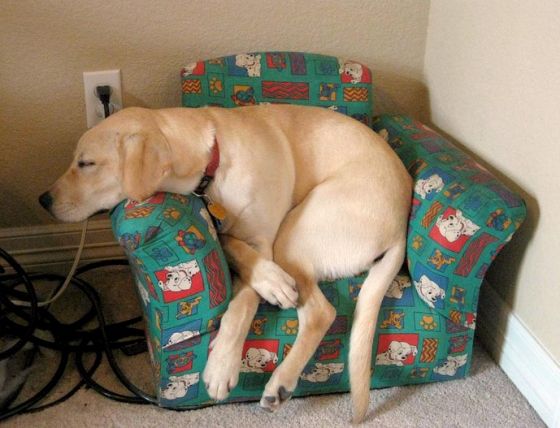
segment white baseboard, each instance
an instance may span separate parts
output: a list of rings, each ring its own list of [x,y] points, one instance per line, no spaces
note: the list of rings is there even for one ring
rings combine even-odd
[[[477,321],[477,333],[480,339],[497,363],[516,386],[547,425],[552,428],[560,428],[560,366],[509,307],[489,284],[486,283],[482,286]]]
[[[51,224],[37,226],[0,229],[0,247],[9,253],[26,269],[54,272],[66,269],[71,265],[80,241],[82,224]],[[88,226],[86,240],[81,259],[82,263],[113,258],[123,258],[124,254],[113,236],[110,220],[90,220]]]

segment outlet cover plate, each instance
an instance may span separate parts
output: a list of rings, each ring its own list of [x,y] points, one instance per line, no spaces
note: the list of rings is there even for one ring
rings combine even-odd
[[[121,73],[119,69],[114,70],[96,71],[83,73],[85,102],[86,107],[87,127],[91,128],[103,120],[103,118],[98,112],[102,111],[102,103],[95,94],[95,87],[100,86],[107,85],[111,86],[112,90],[110,102],[113,106],[115,111],[122,109],[123,103],[122,99],[121,78]]]

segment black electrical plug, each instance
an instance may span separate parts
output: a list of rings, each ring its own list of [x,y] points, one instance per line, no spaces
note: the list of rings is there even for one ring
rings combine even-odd
[[[102,103],[104,107],[104,117],[106,118],[111,114],[110,109],[110,99],[112,91],[111,87],[108,85],[105,85],[101,86],[97,86],[96,89],[96,94]]]

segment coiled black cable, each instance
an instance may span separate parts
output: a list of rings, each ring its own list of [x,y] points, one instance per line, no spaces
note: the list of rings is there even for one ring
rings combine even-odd
[[[0,349],[0,363],[26,348],[32,349],[25,363],[26,368],[31,365],[36,354],[43,348],[58,351],[59,357],[57,369],[48,382],[35,394],[23,402],[12,406],[23,386],[22,384],[0,407],[0,421],[22,413],[35,412],[62,403],[83,387],[91,388],[108,398],[123,402],[139,404],[157,404],[157,398],[146,393],[131,382],[124,374],[118,365],[113,351],[136,345],[145,349],[145,338],[143,329],[132,327],[143,319],[138,317],[112,324],[106,324],[99,295],[95,289],[79,276],[91,270],[111,266],[128,264],[126,260],[115,260],[95,262],[79,267],[71,281],[72,285],[86,297],[89,307],[80,318],[71,322],[63,323],[50,312],[50,304],[40,308],[33,281],[45,281],[58,283],[55,287],[55,294],[62,285],[65,279],[62,275],[48,274],[28,274],[14,258],[0,247],[0,338],[12,337],[17,339],[5,349]],[[61,397],[48,403],[43,403],[62,378],[72,354],[81,378],[70,390]],[[125,395],[111,391],[92,379],[95,372],[100,365],[104,356],[116,377],[131,394]],[[94,353],[94,360],[88,368],[84,363],[85,355]],[[15,299],[31,303],[28,307],[18,306],[11,301]],[[97,327],[89,330],[85,326],[92,320],[97,320]],[[49,333],[52,340],[44,339],[45,332]],[[1,265],[6,265],[10,268],[7,272]],[[23,284],[23,290],[18,290]]]
[[[7,349],[0,352],[0,361],[13,355],[24,347],[34,332],[38,316],[38,300],[33,286],[29,277],[23,269],[14,258],[10,256],[7,252],[0,248],[0,255],[15,272],[20,281],[24,284],[28,296],[28,300],[31,305],[28,313],[12,303],[8,297],[8,293],[0,292],[0,302],[10,311],[16,315],[28,321],[28,323],[22,334],[18,336],[19,340],[13,345]],[[0,321],[7,319],[7,311],[2,310]],[[14,284],[18,284],[16,281]]]

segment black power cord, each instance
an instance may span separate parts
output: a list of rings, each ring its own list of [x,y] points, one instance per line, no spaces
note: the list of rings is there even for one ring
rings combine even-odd
[[[101,86],[97,86],[96,89],[96,94],[102,103],[104,108],[104,118],[108,118],[111,113],[110,110],[110,99],[112,92],[112,88],[108,85],[105,85]]]
[[[23,384],[0,404],[0,422],[17,414],[35,412],[56,405],[66,400],[83,387],[90,388],[109,398],[123,402],[139,404],[157,404],[157,399],[141,390],[126,377],[116,362],[114,351],[119,350],[129,355],[147,350],[144,330],[133,326],[141,321],[143,317],[136,317],[122,322],[107,324],[103,315],[100,297],[96,290],[80,276],[86,272],[103,267],[128,264],[127,260],[114,260],[91,263],[78,268],[71,280],[76,289],[83,293],[90,307],[75,321],[63,323],[50,311],[49,306],[39,307],[34,282],[41,281],[54,282],[59,289],[65,280],[64,276],[52,274],[28,274],[14,258],[0,248],[0,338],[5,344],[8,338],[17,338],[5,349],[0,349],[0,364],[29,348],[25,366],[29,367],[37,353],[43,348],[57,351],[59,355],[58,366],[53,376],[36,394],[19,404],[13,405],[22,389]],[[62,378],[73,353],[81,380],[62,397],[48,403],[43,402]],[[117,379],[132,394],[124,395],[111,391],[93,380],[94,373],[101,363],[104,356]],[[87,368],[83,358],[88,354],[94,354],[94,361]],[[12,300],[18,300],[30,303],[29,307],[16,306]],[[97,321],[97,328],[87,328],[86,324],[93,320]],[[53,340],[44,339],[46,332]],[[5,270],[1,265],[6,265],[11,269]]]

